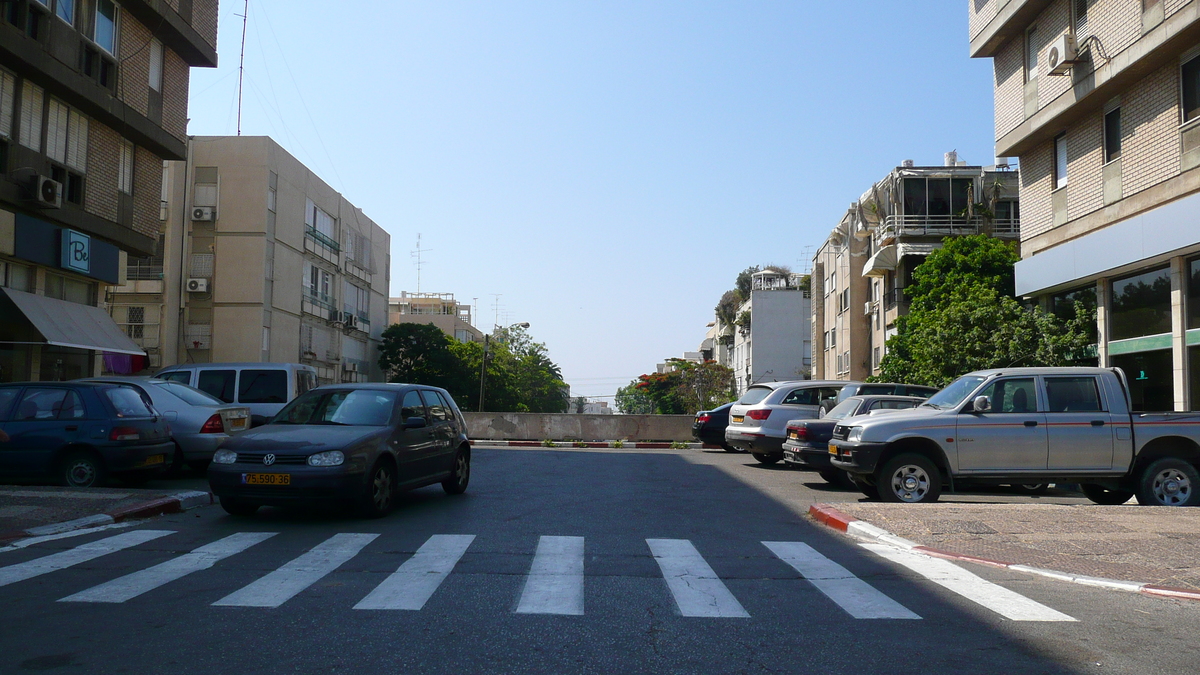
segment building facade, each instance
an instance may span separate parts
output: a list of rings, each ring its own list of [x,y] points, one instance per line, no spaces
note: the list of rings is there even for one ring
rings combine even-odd
[[[1122,367],[1128,375],[1135,407],[1140,410],[1197,410],[1200,404],[1200,2],[1195,0],[973,0],[969,5],[970,56],[994,60],[996,155],[1020,157],[1023,213],[1021,236],[1023,258],[1016,267],[1017,294],[1038,299],[1048,308],[1066,312],[1075,299],[1097,307],[1097,352],[1100,365]]]
[[[389,297],[388,310],[388,324],[409,323],[432,324],[454,339],[460,342],[483,342],[483,333],[473,325],[471,305],[456,301],[453,293],[414,293],[402,292],[400,297]]]
[[[390,279],[390,235],[269,137],[192,137],[187,160],[160,166],[162,190],[159,255],[128,260],[127,282],[109,292],[109,311],[119,326],[148,352],[148,370],[186,362],[294,362],[315,366],[321,383],[383,380],[378,364],[378,344],[387,320],[387,290]]]
[[[759,382],[811,379],[810,294],[802,285],[802,275],[789,274],[767,269],[753,274],[750,296],[738,309],[738,323],[735,330],[729,365],[734,372],[737,391],[739,397],[752,384]]]
[[[896,333],[896,319],[908,312],[908,301],[903,290],[912,283],[913,270],[948,237],[987,233],[1000,238],[1016,240],[1020,227],[1017,171],[999,167],[968,166],[953,153],[947,153],[943,166],[917,167],[909,159],[871,187],[852,204],[814,256],[812,316],[815,380],[861,380],[880,373],[880,363],[886,351],[886,340]]]
[[[159,245],[160,191],[163,161],[185,159],[190,67],[216,67],[217,0],[149,2],[145,0],[4,0],[0,5],[0,288],[0,381],[68,379],[102,373],[105,362],[144,357],[142,350],[117,327],[102,308],[107,289],[124,281],[127,258],[155,255]]]

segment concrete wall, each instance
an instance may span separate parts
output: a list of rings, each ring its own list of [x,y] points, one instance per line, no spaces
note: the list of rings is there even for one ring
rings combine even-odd
[[[478,413],[464,412],[471,440],[575,440],[593,441],[612,440],[635,441],[692,441],[691,428],[694,419],[693,415],[612,415],[533,413]]]

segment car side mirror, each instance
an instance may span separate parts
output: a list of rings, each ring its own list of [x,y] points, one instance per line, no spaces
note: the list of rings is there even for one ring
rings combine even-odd
[[[973,412],[981,412],[979,413],[987,412],[991,409],[990,398],[982,395],[975,398],[972,403],[973,407]]]
[[[406,419],[403,426],[404,429],[417,429],[426,427],[427,423],[424,417],[417,416],[413,416]]]

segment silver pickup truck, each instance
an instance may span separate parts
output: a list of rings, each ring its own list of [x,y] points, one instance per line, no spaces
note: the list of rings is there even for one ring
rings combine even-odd
[[[828,448],[832,466],[847,470],[865,495],[890,502],[936,502],[944,486],[953,491],[956,481],[976,483],[1078,483],[1087,497],[1097,504],[1122,504],[1135,496],[1141,505],[1200,505],[1200,413],[1131,413],[1127,382],[1120,368],[1015,368],[980,371],[962,376],[916,408],[887,415],[847,418],[836,427]]]

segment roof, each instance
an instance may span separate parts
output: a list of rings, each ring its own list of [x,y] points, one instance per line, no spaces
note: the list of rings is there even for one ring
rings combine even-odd
[[[971,375],[988,377],[996,375],[1099,375],[1113,372],[1113,369],[1096,367],[1064,367],[1025,367],[992,369],[976,371],[966,374]]]
[[[793,380],[789,381],[756,382],[747,387],[767,387],[773,389],[781,388],[787,386],[809,385],[810,386],[835,386],[840,387],[845,385],[858,383],[857,381],[825,380]]]

